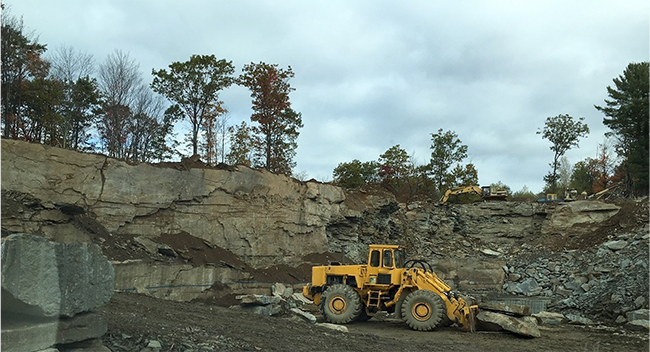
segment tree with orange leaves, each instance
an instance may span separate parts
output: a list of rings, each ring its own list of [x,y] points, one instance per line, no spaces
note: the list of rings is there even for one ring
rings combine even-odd
[[[251,93],[253,114],[250,121],[259,123],[251,128],[254,153],[254,166],[264,168],[272,172],[290,175],[295,164],[293,160],[297,146],[296,140],[299,135],[298,129],[303,127],[301,114],[293,110],[289,99],[289,93],[295,89],[290,86],[289,80],[295,76],[290,66],[286,70],[279,68],[277,64],[269,64],[261,62],[257,64],[253,63],[244,66],[238,80],[239,84],[249,89]]]

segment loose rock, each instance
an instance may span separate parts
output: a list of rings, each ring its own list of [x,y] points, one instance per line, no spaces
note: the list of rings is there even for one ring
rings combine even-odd
[[[523,336],[532,337],[540,337],[541,335],[537,326],[534,321],[524,319],[488,311],[480,311],[477,316],[477,320],[482,323],[487,323],[497,325],[503,329]]]

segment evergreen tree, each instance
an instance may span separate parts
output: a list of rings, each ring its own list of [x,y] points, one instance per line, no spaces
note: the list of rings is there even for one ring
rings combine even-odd
[[[649,171],[649,83],[649,73],[650,67],[648,62],[630,63],[619,77],[614,79],[614,87],[608,86],[607,91],[610,99],[605,99],[605,106],[594,106],[606,115],[602,122],[612,130],[607,134],[615,137],[617,141],[617,152],[623,159],[627,193],[633,195],[648,195]]]

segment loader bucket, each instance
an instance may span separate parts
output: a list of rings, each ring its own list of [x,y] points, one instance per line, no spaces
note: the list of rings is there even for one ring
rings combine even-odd
[[[478,309],[472,309],[470,308],[468,323],[468,331],[471,332],[476,332],[476,316],[478,312]]]
[[[476,316],[478,313],[478,305],[474,305],[467,308],[467,312],[465,316],[466,321],[464,322],[466,323],[464,327],[468,332],[476,332]]]

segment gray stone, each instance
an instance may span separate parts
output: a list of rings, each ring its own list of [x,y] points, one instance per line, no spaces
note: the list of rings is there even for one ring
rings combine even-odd
[[[648,331],[650,328],[650,321],[648,320],[632,320],[634,321],[630,321],[625,324],[625,328],[629,330],[644,331]]]
[[[553,312],[544,311],[531,315],[536,318],[539,325],[550,326],[557,326],[565,323],[568,321],[563,314]]]
[[[578,325],[594,325],[594,323],[591,319],[575,314],[566,314],[565,317],[569,320],[569,324]]]
[[[7,317],[3,315],[2,323],[1,350],[9,352],[14,351],[31,351],[48,348],[48,347],[60,344],[69,344],[92,339],[99,338],[105,334],[107,330],[107,322],[103,315],[96,312],[87,312],[89,313],[78,314],[71,318],[65,318],[59,319],[49,318],[45,319],[41,318],[37,319],[29,316],[17,316],[11,315]]]
[[[3,305],[3,310],[11,309],[19,313],[50,317],[66,316],[71,317],[78,313],[91,310],[104,305],[110,300],[114,290],[114,269],[97,245],[85,243],[54,243],[43,237],[20,234],[14,234],[5,239],[1,246],[2,264],[2,278],[3,300],[8,299],[22,304]]]
[[[316,323],[317,326],[325,327],[326,328],[337,331],[346,333],[349,331],[347,327],[346,326],[329,323]]]
[[[148,348],[157,349],[161,349],[162,347],[161,343],[159,341],[155,340],[150,340],[146,347]]]
[[[541,335],[537,326],[533,321],[488,311],[480,311],[477,315],[477,320],[481,323],[485,323],[499,325],[502,329],[521,335],[531,337],[540,337]]]
[[[70,344],[62,345],[58,345],[61,352],[111,352],[110,349],[103,345],[103,342],[101,338],[96,338]]]
[[[558,286],[557,288],[556,286],[555,293],[557,294],[566,297],[570,296],[572,293],[572,291],[564,288],[563,286]]]
[[[541,292],[543,288],[539,286],[536,280],[532,278],[530,278],[518,284],[516,289],[515,292],[517,292],[527,296],[532,296],[537,295]]]
[[[627,320],[623,315],[622,315],[620,315],[616,318],[615,323],[618,324],[622,324],[628,321]]]
[[[625,270],[631,264],[631,260],[627,259],[623,259],[620,264],[620,268],[621,270]]]
[[[137,245],[145,250],[150,254],[157,254],[158,250],[159,244],[148,238],[142,236],[138,236],[133,238],[133,242]]]
[[[492,256],[501,256],[504,255],[500,252],[489,249],[482,249],[481,252],[487,255]]]
[[[287,288],[284,284],[280,283],[275,283],[271,285],[271,291],[272,295],[281,297],[285,298],[291,295],[287,295]]]
[[[624,248],[628,245],[628,242],[623,240],[615,240],[613,241],[605,242],[603,245],[609,249],[614,251],[623,249]]]
[[[610,302],[616,304],[625,302],[625,297],[624,299],[623,295],[616,293],[612,293],[612,294],[610,297]]]
[[[650,311],[647,309],[639,309],[637,310],[631,311],[626,313],[626,318],[628,321],[641,320],[649,320]]]
[[[300,310],[302,309],[295,308],[291,308],[290,311],[297,316],[309,322],[314,323],[318,320],[317,319],[313,314]]]
[[[160,244],[157,249],[157,252],[163,255],[176,258],[179,255],[171,247],[165,244]]]
[[[270,296],[254,294],[250,294],[246,295],[239,295],[234,298],[240,300],[242,305],[261,305],[259,306],[274,304],[278,304],[281,302],[281,298],[278,296]]]
[[[634,303],[636,308],[643,306],[646,300],[644,296],[640,296],[635,299]]]
[[[510,313],[514,315],[521,316],[527,316],[531,315],[531,307],[524,305],[512,304],[497,302],[486,302],[479,304],[479,308],[488,310],[493,311]]]

